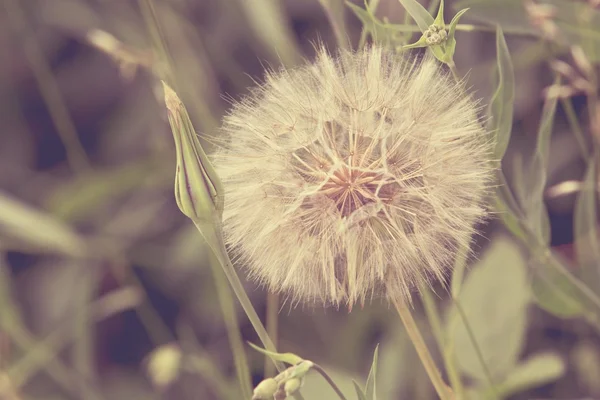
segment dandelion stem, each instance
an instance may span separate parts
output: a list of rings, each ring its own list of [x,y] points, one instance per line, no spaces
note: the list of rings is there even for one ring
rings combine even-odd
[[[394,304],[398,313],[413,344],[430,380],[441,400],[452,400],[455,398],[443,380],[440,372],[435,363],[410,311],[406,305],[406,304],[396,299],[393,299]]]
[[[210,263],[220,304],[228,335],[231,349],[233,354],[237,377],[241,388],[241,392],[244,398],[248,398],[252,397],[252,389],[250,373],[242,339],[239,325],[234,304],[231,296],[231,292],[226,281],[224,274],[217,261],[217,257],[211,257]]]
[[[239,302],[264,346],[266,350],[273,352],[277,352],[275,346],[271,340],[265,328],[252,305],[251,301],[246,293],[240,280],[230,260],[222,237],[220,232],[215,232],[215,239],[217,243],[207,239],[207,242],[215,256],[219,262]],[[285,371],[285,366],[280,362],[274,361],[279,372]],[[194,221],[197,228],[201,234],[205,235],[206,229]]]

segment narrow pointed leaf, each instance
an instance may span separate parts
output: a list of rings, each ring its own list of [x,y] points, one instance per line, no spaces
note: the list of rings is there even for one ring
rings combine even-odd
[[[368,400],[376,400],[376,377],[378,358],[378,353],[379,343],[375,349],[373,357],[372,365],[367,379],[366,386],[366,395]]]
[[[558,99],[554,97],[548,99],[544,105],[541,121],[537,136],[537,142],[535,152],[526,174],[526,181],[518,194],[521,199],[523,209],[527,217],[529,223],[532,229],[542,243],[549,245],[550,239],[550,225],[548,213],[544,201],[544,192],[547,180],[547,171],[551,137]],[[559,84],[558,79],[554,84]]]
[[[23,243],[35,251],[55,253],[78,257],[85,254],[87,246],[83,239],[68,225],[49,214],[26,204],[0,191],[0,232],[9,237]]]
[[[600,259],[600,238],[598,234],[597,209],[597,189],[598,181],[596,156],[589,163],[583,184],[575,206],[574,226],[575,244],[575,248],[581,277],[591,288],[597,292],[600,288],[600,266],[597,264]]]
[[[251,347],[257,351],[262,353],[268,356],[272,359],[276,361],[284,362],[291,365],[295,365],[305,360],[300,357],[292,353],[277,353],[268,351],[257,346],[249,342],[248,343]]]
[[[509,142],[512,129],[513,119],[513,106],[515,94],[515,81],[513,65],[511,58],[504,36],[502,29],[498,26],[496,32],[497,72],[497,76],[496,89],[492,98],[488,109],[489,121],[487,128],[496,138],[495,158],[501,159],[506,151]]]
[[[429,13],[418,1],[414,0],[399,0],[402,5],[415,21],[423,33],[426,29],[434,23],[434,19]]]
[[[357,383],[353,380],[352,381],[357,395],[357,399],[360,400],[367,400],[366,394],[364,392]]]
[[[434,21],[434,24],[440,26],[445,27],[444,16],[444,0],[442,0],[440,1],[440,5],[438,11],[438,12]]]
[[[457,13],[453,18],[451,22],[449,27],[448,38],[446,42],[445,47],[444,62],[447,63],[452,62],[455,51],[456,45],[455,33],[456,27],[461,16],[470,9],[466,8],[457,12]]]

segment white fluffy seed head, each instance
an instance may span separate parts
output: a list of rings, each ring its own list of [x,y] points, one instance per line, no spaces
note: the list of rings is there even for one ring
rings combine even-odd
[[[453,81],[432,58],[410,59],[374,46],[361,52],[343,52],[333,58],[322,48],[315,62],[303,68],[268,73],[265,83],[244,100],[234,105],[222,128],[223,143],[214,155],[215,166],[225,189],[224,229],[227,241],[251,276],[274,291],[287,294],[291,300],[335,305],[361,303],[375,295],[401,301],[410,301],[411,291],[421,284],[444,279],[459,246],[468,246],[475,230],[474,225],[486,216],[485,200],[492,177],[490,158],[492,145],[477,116],[478,106],[466,92],[464,86]]]

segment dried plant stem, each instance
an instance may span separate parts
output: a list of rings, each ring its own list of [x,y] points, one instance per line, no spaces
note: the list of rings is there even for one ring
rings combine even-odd
[[[278,321],[279,299],[279,294],[277,293],[270,292],[267,294],[266,315],[266,328],[269,336],[276,346],[278,341]],[[269,358],[265,358],[264,374],[264,378],[273,376],[275,373],[274,365]]]
[[[454,396],[443,380],[440,372],[435,363],[411,313],[406,304],[393,298],[394,305],[403,323],[411,341],[413,344],[430,380],[441,400],[453,400]]]

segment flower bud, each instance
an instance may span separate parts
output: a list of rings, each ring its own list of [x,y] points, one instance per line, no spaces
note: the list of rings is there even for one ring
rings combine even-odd
[[[284,385],[284,388],[286,396],[290,396],[294,394],[300,387],[302,383],[301,379],[296,378],[292,378],[292,379],[287,380]]]
[[[177,163],[175,183],[175,197],[180,210],[195,223],[207,223],[212,224],[216,215],[220,221],[223,210],[223,200],[221,183],[197,137],[186,109],[176,93],[163,81],[165,96],[165,103],[168,110],[168,116],[175,142]]]
[[[150,354],[147,364],[147,372],[153,384],[160,389],[162,389],[168,386],[177,378],[180,369],[182,354],[180,348],[174,344],[168,344],[159,347]]]
[[[259,383],[255,388],[253,394],[252,400],[268,400],[272,399],[275,393],[277,392],[279,384],[275,379],[271,378],[267,378]]]

